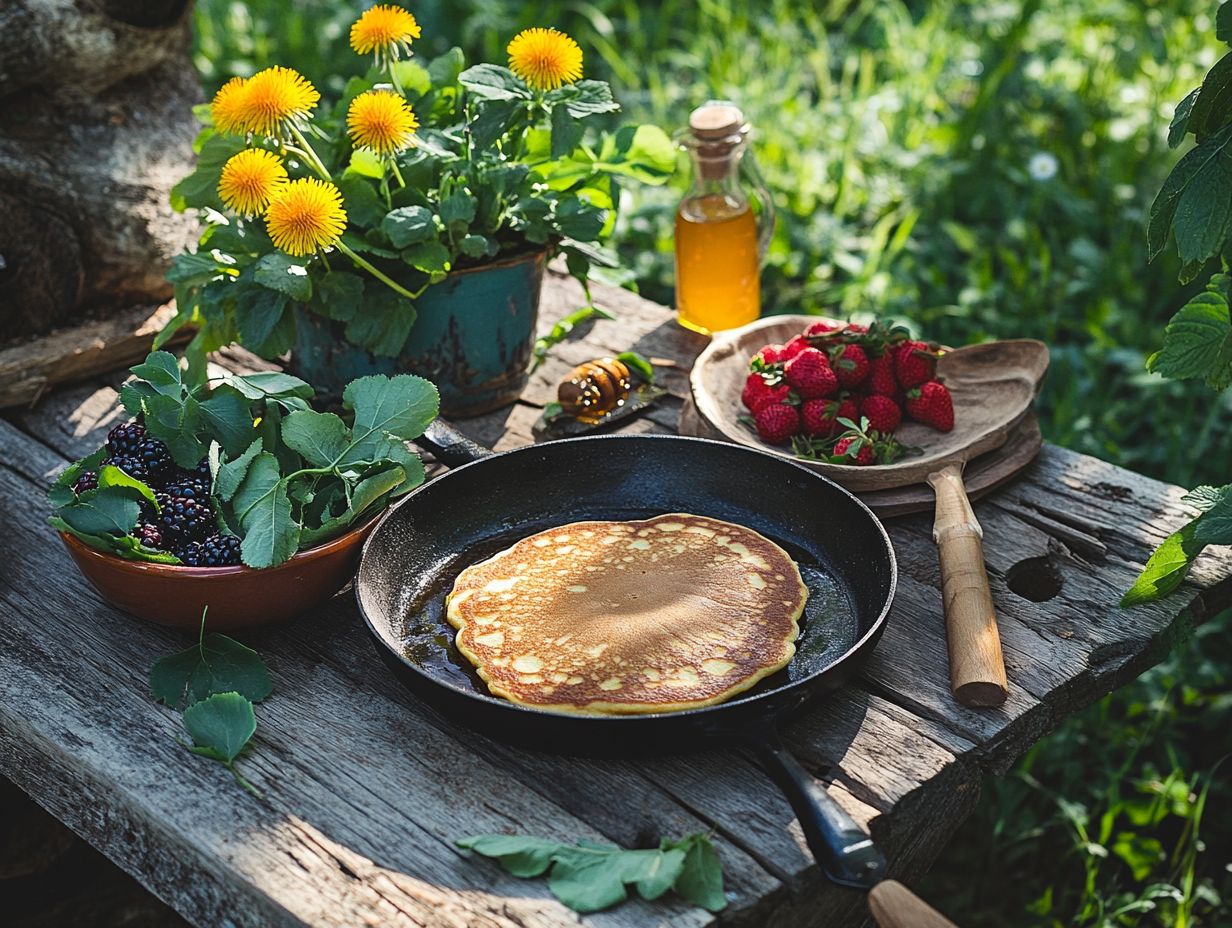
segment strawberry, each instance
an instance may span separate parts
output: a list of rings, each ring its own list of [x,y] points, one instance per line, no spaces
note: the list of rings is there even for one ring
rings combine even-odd
[[[888,349],[879,356],[871,360],[869,366],[869,373],[865,386],[871,394],[889,397],[893,397],[898,393],[899,387],[895,373],[895,360],[892,349]]]
[[[943,432],[951,431],[955,423],[952,397],[948,389],[939,381],[928,381],[908,391],[906,395],[906,412],[914,420]]]
[[[809,325],[804,332],[804,337],[809,338],[815,338],[838,332],[842,328],[841,324],[832,323],[827,321],[818,321]]]
[[[781,354],[781,360],[787,361],[797,356],[804,350],[811,347],[810,343],[803,335],[797,335],[788,341],[783,347]]]
[[[835,445],[833,451],[834,456],[846,458],[841,463],[849,465],[864,466],[873,464],[875,459],[874,451],[868,441],[859,436],[850,436],[840,439]],[[852,449],[858,442],[858,447]]]
[[[879,395],[871,395],[864,398],[860,406],[860,415],[868,420],[870,429],[877,432],[888,434],[894,431],[901,422],[902,414],[898,405],[890,397]]]
[[[850,344],[833,349],[830,357],[831,365],[840,385],[849,388],[854,387],[862,383],[868,375],[869,369],[869,361],[864,349],[856,345]]]
[[[771,388],[767,385],[765,378],[759,373],[749,373],[741,395],[742,404],[750,411],[754,411],[758,405],[758,401],[764,398],[769,392]]]
[[[811,399],[833,395],[838,390],[838,382],[824,353],[817,349],[808,346],[785,364],[784,377],[802,399]]]
[[[766,365],[772,365],[781,363],[787,359],[783,355],[786,346],[775,344],[763,346],[754,356],[754,361],[760,359]]]
[[[839,418],[855,419],[858,415],[858,405],[848,397],[842,399],[816,399],[806,400],[801,407],[801,411],[804,433],[814,437],[828,437],[834,435],[843,428],[838,422]]]
[[[933,379],[935,375],[937,359],[936,353],[926,343],[917,341],[904,341],[894,351],[894,361],[895,375],[900,385],[905,388],[915,387]]]
[[[791,388],[788,384],[781,384],[768,388],[766,393],[755,401],[755,406],[751,409],[755,413],[766,405],[777,405],[788,404],[791,392]]]
[[[756,411],[754,419],[758,435],[765,442],[778,445],[787,444],[800,428],[800,416],[794,406],[768,403]]]

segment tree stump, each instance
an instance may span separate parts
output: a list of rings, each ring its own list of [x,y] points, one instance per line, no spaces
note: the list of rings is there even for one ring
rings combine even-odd
[[[172,257],[194,238],[195,217],[173,213],[168,202],[169,189],[192,167],[191,143],[198,128],[190,108],[202,97],[189,54],[190,0],[8,0],[0,5],[0,341],[41,334],[83,318],[143,302],[162,302],[172,291],[163,276]]]

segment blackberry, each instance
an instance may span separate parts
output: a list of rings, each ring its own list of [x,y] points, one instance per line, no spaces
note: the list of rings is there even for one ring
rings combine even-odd
[[[148,475],[153,479],[157,479],[168,472],[173,468],[173,461],[169,450],[165,444],[156,438],[146,438],[139,444],[136,454],[144,464]]]
[[[106,444],[111,455],[136,455],[142,442],[146,437],[146,431],[143,424],[135,420],[112,427],[108,434]]]
[[[103,464],[114,466],[125,472],[129,476],[144,483],[151,476],[144,460],[136,454],[122,453],[114,453],[104,459]]]
[[[162,534],[158,525],[148,521],[142,521],[132,533],[145,547],[153,549],[160,549],[162,546]]]
[[[74,483],[72,489],[78,495],[87,491],[97,489],[98,485],[98,476],[96,471],[88,470],[81,473]]]
[[[177,469],[165,480],[164,491],[171,496],[180,496],[202,500],[208,500],[211,488],[211,479],[208,472],[207,464],[207,474],[203,476],[196,470],[188,471]]]
[[[192,496],[176,495],[169,493],[158,494],[161,509],[158,524],[164,540],[170,543],[176,548],[182,548],[190,542],[203,539],[215,526],[215,515],[207,501]]]
[[[203,540],[190,542],[178,555],[187,567],[213,567],[237,565],[241,563],[240,554],[240,539],[234,536],[215,533]]]

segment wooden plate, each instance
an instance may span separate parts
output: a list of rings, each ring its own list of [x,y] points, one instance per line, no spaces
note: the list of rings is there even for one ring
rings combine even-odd
[[[945,434],[915,423],[905,422],[896,433],[903,442],[922,451],[888,466],[858,467],[797,459],[789,450],[764,444],[738,418],[746,412],[739,399],[748,373],[748,358],[765,344],[785,342],[819,317],[793,315],[768,317],[741,328],[718,334],[699,357],[689,378],[697,422],[692,432],[738,443],[798,460],[861,495],[918,485],[945,462],[975,460],[1005,445],[1012,432],[1028,415],[1048,365],[1047,347],[1037,340],[1007,340],[974,345],[946,352],[939,361],[938,372],[954,394],[955,429]],[[1019,461],[1029,442],[1015,447],[1014,458]]]

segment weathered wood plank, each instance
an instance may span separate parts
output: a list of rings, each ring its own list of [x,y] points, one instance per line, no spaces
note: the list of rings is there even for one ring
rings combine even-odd
[[[842,925],[862,918],[863,898],[825,884],[811,864],[790,809],[750,759],[725,751],[650,760],[606,761],[561,758],[524,751],[460,730],[407,695],[379,665],[345,595],[290,628],[252,637],[273,667],[280,691],[259,709],[258,751],[243,763],[266,796],[259,804],[233,789],[221,771],[175,754],[173,716],[144,699],[143,668],[179,640],[165,631],[135,624],[99,603],[55,548],[53,581],[43,596],[47,565],[27,551],[3,549],[7,576],[28,578],[0,589],[18,623],[5,633],[0,682],[0,738],[25,745],[7,763],[43,803],[197,922],[212,924],[231,906],[258,924],[462,924],[575,923],[537,884],[510,881],[487,862],[467,860],[449,845],[456,834],[488,829],[599,836],[630,846],[701,828],[715,830],[733,901],[720,920],[729,925]],[[1232,597],[1226,553],[1204,557],[1181,592],[1156,605],[1121,613],[1114,603],[1154,545],[1186,517],[1175,489],[1059,449],[1049,448],[1021,479],[977,505],[1014,690],[1007,705],[994,713],[962,709],[949,696],[935,554],[926,518],[909,517],[890,523],[904,578],[887,633],[858,683],[820,702],[788,727],[784,735],[811,772],[882,842],[901,876],[921,873],[977,799],[980,771],[1002,769],[1051,726],[1157,659],[1188,624]],[[599,287],[595,298],[621,317],[581,326],[532,378],[523,403],[461,424],[473,437],[502,449],[528,443],[541,407],[572,364],[630,348],[677,363],[660,374],[671,395],[623,431],[671,431],[687,386],[686,367],[703,343],[676,327],[665,310],[631,294]],[[115,376],[54,394],[17,421],[40,445],[0,420],[0,494],[17,502],[25,531],[39,532],[40,492],[63,461],[96,448],[119,414]],[[706,924],[709,917],[693,909],[634,906],[587,922],[598,924]],[[573,284],[550,274],[540,331],[581,302]],[[1032,602],[1024,559],[1061,583],[1050,600]],[[36,692],[46,699],[58,686],[68,691],[63,710],[13,711]],[[234,370],[269,365],[232,351],[218,360]],[[170,797],[160,785],[174,775],[187,786]],[[479,791],[460,793],[450,784],[473,780]],[[121,663],[95,668],[94,653]],[[189,872],[204,875],[185,893]],[[111,707],[122,724],[89,701]],[[209,814],[241,829],[222,829]]]
[[[174,304],[153,307],[145,306],[135,307],[100,320],[91,321],[0,349],[0,408],[32,404],[56,385],[84,380],[136,363],[148,353],[155,336],[175,314]],[[185,342],[190,333],[186,332],[172,344]]]

